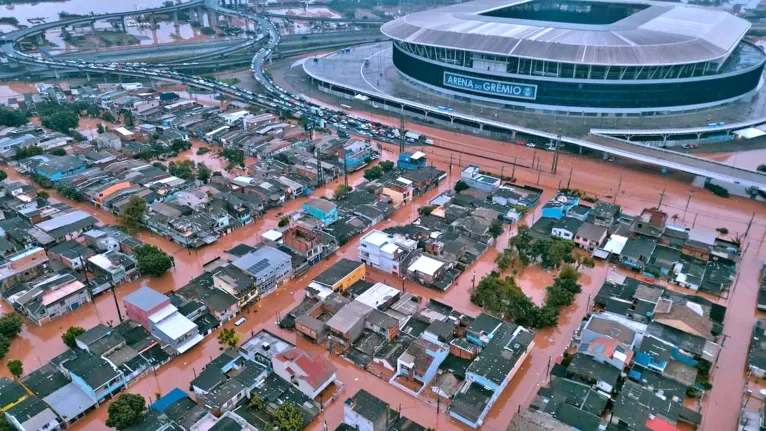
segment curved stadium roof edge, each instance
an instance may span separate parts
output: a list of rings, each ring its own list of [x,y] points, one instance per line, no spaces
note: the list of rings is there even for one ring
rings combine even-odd
[[[380,29],[385,35],[395,40],[420,45],[557,62],[598,65],[629,66],[668,65],[715,61],[726,57],[737,47],[750,26],[749,22],[721,10],[683,4],[646,1],[590,0],[582,4],[639,6],[640,10],[614,22],[603,24],[584,24],[491,16],[485,14],[509,7],[538,3],[536,0],[479,0],[415,13],[385,24]],[[564,0],[544,0],[539,3],[577,3]]]

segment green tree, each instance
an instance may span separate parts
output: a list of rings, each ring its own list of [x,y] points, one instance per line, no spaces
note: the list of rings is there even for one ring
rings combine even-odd
[[[284,227],[290,224],[290,220],[287,216],[283,216],[279,221],[278,223],[278,227]]]
[[[27,112],[3,107],[0,110],[0,125],[4,126],[13,127],[18,127],[26,124],[28,120]]]
[[[23,375],[24,371],[22,362],[19,360],[11,360],[7,362],[7,367],[10,373],[17,379]]]
[[[575,269],[579,270],[580,267],[591,268],[595,267],[595,260],[591,256],[578,254],[578,255],[574,257]]]
[[[62,340],[65,345],[71,348],[76,348],[76,337],[86,332],[84,328],[77,326],[70,326],[62,336]]]
[[[304,415],[302,409],[293,403],[288,402],[288,403],[283,404],[277,408],[272,417],[274,427],[280,431],[301,431],[304,427]]]
[[[761,164],[757,167],[757,171],[762,172],[766,172],[766,164]]]
[[[375,180],[382,177],[384,173],[383,169],[379,166],[374,166],[370,168],[365,170],[363,176],[366,180],[371,181]]]
[[[546,303],[544,306],[537,309],[535,319],[533,323],[532,327],[539,329],[548,327],[552,327],[558,325],[559,311],[556,307],[550,306]]]
[[[210,178],[212,173],[210,169],[203,163],[198,163],[197,166],[197,179],[203,183],[207,183],[208,182]]]
[[[34,156],[43,154],[43,149],[39,147],[35,146],[28,146],[24,147],[16,147],[15,150],[14,160],[22,160]]]
[[[380,161],[379,165],[383,171],[383,172],[387,173],[392,171],[393,170],[395,166],[394,162],[390,161]]]
[[[50,154],[56,156],[65,156],[67,153],[65,149],[61,148],[54,148],[47,152]]]
[[[65,197],[73,200],[76,202],[84,202],[86,199],[85,195],[73,187],[68,185],[62,185],[57,188],[60,194]]]
[[[458,193],[459,193],[471,187],[468,184],[461,180],[460,180],[455,184],[454,189],[454,191]]]
[[[194,176],[195,162],[192,160],[182,160],[177,162],[171,161],[168,165],[168,171],[170,174],[186,180],[193,180]]]
[[[571,305],[574,301],[574,294],[560,285],[555,283],[554,284],[546,288],[546,297],[545,304],[550,305],[554,307],[559,307]]]
[[[496,238],[501,235],[504,231],[503,222],[499,220],[493,220],[491,224],[489,229],[489,233],[495,238]]]
[[[234,329],[223,328],[218,336],[218,340],[219,344],[223,347],[236,348],[239,341],[239,336]]]
[[[513,262],[512,259],[510,249],[505,249],[505,250],[497,254],[494,261],[501,273],[506,271],[511,267]]]
[[[422,206],[418,208],[418,214],[422,216],[428,216],[432,213],[435,208],[434,206],[426,205],[427,206]]]
[[[16,430],[15,426],[11,425],[11,424],[4,415],[0,417],[0,431],[16,431]]]
[[[41,199],[45,200],[49,199],[50,196],[48,192],[44,190],[41,190],[36,193],[36,196]]]
[[[155,246],[146,244],[135,248],[139,269],[142,274],[147,274],[155,277],[159,277],[166,273],[173,265],[173,258],[166,253]]]
[[[724,227],[720,227],[716,229],[717,232],[723,235],[727,235],[729,232],[728,228]],[[762,166],[764,166],[763,164]]]
[[[228,148],[223,150],[219,154],[226,159],[227,159],[228,163],[226,169],[230,170],[237,166],[244,167],[245,157],[243,150]]]
[[[146,201],[137,196],[131,196],[120,216],[120,224],[128,233],[133,234],[137,233],[139,231],[141,222],[146,211]]]
[[[352,191],[352,190],[351,186],[348,186],[344,184],[339,184],[334,191],[333,196],[334,200],[340,200],[344,198],[348,193]]]
[[[249,403],[252,408],[257,411],[261,411],[264,407],[264,403],[262,397],[257,393],[253,393],[250,399]]]
[[[189,149],[192,147],[191,143],[185,141],[181,139],[173,139],[171,142],[170,146],[171,150],[176,152],[176,154]]]
[[[2,359],[8,352],[10,348],[11,344],[11,339],[5,336],[0,334],[0,359]]]
[[[132,113],[129,111],[125,111],[123,115],[123,121],[125,125],[126,126],[130,127],[134,125],[134,121]]]
[[[48,115],[41,116],[41,124],[45,127],[63,133],[68,134],[71,129],[77,129],[79,122],[79,115],[71,110],[67,109],[61,109],[53,112]]]
[[[0,170],[0,181],[4,181],[6,180],[8,176],[6,171],[4,170]]]
[[[146,401],[142,395],[126,393],[119,396],[117,400],[111,403],[108,408],[108,417],[106,422],[106,426],[115,428],[119,431],[127,428],[134,424],[141,419],[146,410]]]
[[[10,339],[15,337],[20,334],[23,326],[23,318],[19,313],[13,312],[0,316],[0,334]]]
[[[105,133],[105,129],[103,125],[104,124],[99,123],[98,125],[97,123],[97,132],[98,134],[102,134]]]

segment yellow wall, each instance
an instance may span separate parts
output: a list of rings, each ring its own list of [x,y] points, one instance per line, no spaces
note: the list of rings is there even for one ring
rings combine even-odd
[[[358,281],[364,278],[366,274],[366,266],[361,262],[358,267],[348,275],[341,280],[333,286],[333,291],[345,291],[349,287]]]
[[[391,198],[393,205],[397,207],[403,203],[404,199],[403,193],[401,193],[393,189],[385,187],[381,193]]]

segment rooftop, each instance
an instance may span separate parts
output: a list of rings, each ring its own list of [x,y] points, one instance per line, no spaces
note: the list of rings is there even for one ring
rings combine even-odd
[[[340,333],[344,334],[350,330],[359,320],[364,319],[367,314],[372,310],[372,307],[357,301],[352,301],[344,306],[326,322],[330,328]]]
[[[583,3],[590,6],[584,14],[582,8],[575,9],[576,2],[505,0],[479,0],[411,14],[381,26],[381,32],[394,39],[419,44],[484,53],[583,64],[632,65],[677,64],[710,61],[726,57],[739,42],[750,27],[748,22],[721,10],[658,2],[636,1],[622,7],[626,10],[618,21],[581,20],[583,16],[598,18],[619,2],[595,0]],[[556,14],[556,8],[563,3],[563,8]],[[535,9],[542,20],[535,19]]]
[[[522,327],[508,323],[504,323],[475,360],[468,368],[468,373],[473,373],[499,385],[505,380],[518,361],[534,343],[532,334]]]
[[[258,356],[259,355],[270,359],[279,354],[284,353],[290,350],[295,349],[295,345],[292,344],[266,330],[262,330],[241,345],[240,350],[254,356]]]
[[[146,312],[150,311],[162,304],[170,300],[168,297],[149,287],[145,286],[126,296],[123,301],[132,305]]]
[[[342,280],[364,264],[360,262],[344,258],[343,258],[314,278],[313,281],[331,287]]]

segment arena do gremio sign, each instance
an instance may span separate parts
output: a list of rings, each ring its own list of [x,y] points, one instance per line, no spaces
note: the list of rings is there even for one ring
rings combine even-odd
[[[444,85],[456,88],[470,90],[489,94],[506,96],[532,100],[536,99],[537,86],[524,84],[509,83],[460,75],[448,72],[444,72],[444,77],[443,81]]]

